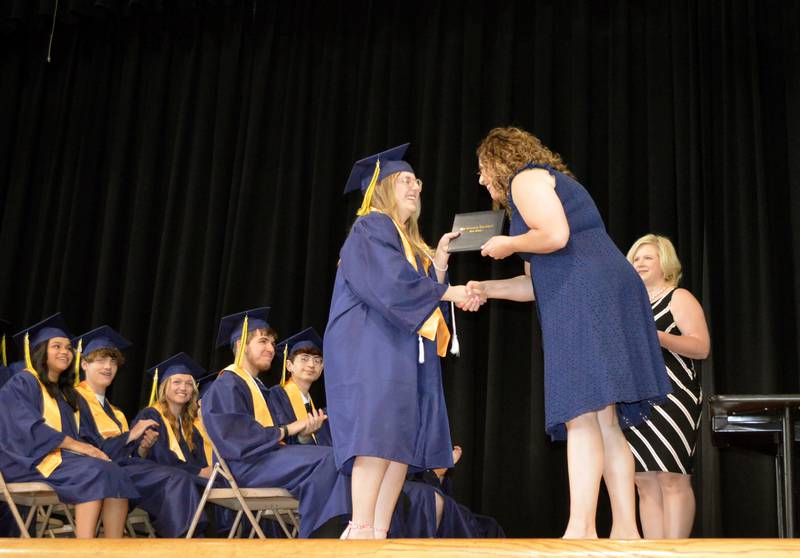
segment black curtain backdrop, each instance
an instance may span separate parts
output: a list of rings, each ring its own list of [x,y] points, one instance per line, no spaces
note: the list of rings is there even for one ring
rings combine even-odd
[[[61,310],[76,334],[107,323],[136,343],[114,385],[112,398],[131,417],[146,400],[142,370],[182,349],[213,370],[226,364],[232,355],[213,347],[219,316],[255,306],[271,305],[271,322],[282,335],[326,324],[337,255],[361,199],[340,196],[352,161],[384,148],[411,140],[408,157],[425,183],[421,228],[431,244],[449,229],[455,212],[486,209],[489,197],[477,183],[474,150],[482,136],[493,126],[517,124],[536,133],[563,157],[596,200],[612,237],[623,252],[640,235],[653,231],[673,238],[685,267],[684,285],[701,299],[711,326],[714,353],[700,371],[706,394],[798,392],[798,321],[800,298],[800,7],[797,1],[628,0],[371,2],[231,0],[59,1],[50,63],[46,62],[54,0],[3,0],[0,7],[0,316],[13,321],[15,331]],[[458,314],[461,358],[447,357],[443,370],[453,438],[466,451],[455,475],[457,498],[475,510],[497,517],[511,536],[559,536],[568,515],[565,445],[549,443],[543,431],[542,353],[538,323],[531,305],[493,302],[474,315]],[[766,454],[712,447],[706,417],[697,454],[698,536],[775,536],[774,464]],[[511,276],[523,267],[517,257],[495,263],[465,253],[450,259],[453,281]],[[601,532],[608,533],[609,509],[603,501],[599,519]]]

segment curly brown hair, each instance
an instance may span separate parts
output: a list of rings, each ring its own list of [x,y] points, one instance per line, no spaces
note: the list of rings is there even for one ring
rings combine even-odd
[[[561,158],[559,154],[552,151],[542,143],[540,139],[525,130],[515,127],[498,127],[491,130],[480,143],[476,151],[480,166],[492,176],[492,187],[500,194],[500,204],[508,210],[508,201],[511,179],[521,168],[530,163],[546,164],[569,176],[573,175]]]

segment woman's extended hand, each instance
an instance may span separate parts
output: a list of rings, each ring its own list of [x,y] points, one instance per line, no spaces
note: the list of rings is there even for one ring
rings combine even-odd
[[[503,259],[515,253],[511,237],[501,235],[492,237],[485,243],[481,246],[481,256],[488,256],[496,260]]]

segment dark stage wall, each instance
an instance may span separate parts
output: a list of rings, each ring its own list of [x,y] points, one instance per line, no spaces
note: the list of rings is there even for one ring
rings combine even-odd
[[[113,399],[131,416],[146,399],[141,370],[175,352],[185,350],[212,369],[224,365],[231,355],[212,349],[219,316],[245,308],[272,305],[271,323],[283,334],[325,325],[338,252],[360,199],[340,195],[354,159],[411,140],[410,160],[425,183],[422,229],[430,243],[449,229],[454,212],[487,208],[490,199],[476,181],[475,146],[490,127],[514,123],[535,132],[562,156],[594,196],[614,240],[623,251],[639,236],[652,230],[674,238],[685,266],[685,285],[703,301],[711,326],[714,354],[701,369],[705,393],[797,392],[800,232],[800,7],[797,1],[523,1],[337,2],[60,0],[51,63],[45,61],[54,1],[7,0],[0,5],[0,314],[20,328],[60,309],[76,334],[107,322],[136,344],[114,386]],[[456,474],[457,496],[474,509],[497,517],[512,536],[560,536],[568,511],[564,445],[550,444],[543,432],[542,356],[538,325],[531,305],[494,302],[475,315],[458,314],[462,358],[447,358],[444,371],[453,438],[466,452]],[[764,536],[776,534],[773,461],[765,455],[712,448],[706,422],[698,455],[698,536]],[[470,253],[450,259],[453,280],[509,276],[522,270],[518,258],[494,264]],[[610,514],[603,503],[600,520],[606,533]]]

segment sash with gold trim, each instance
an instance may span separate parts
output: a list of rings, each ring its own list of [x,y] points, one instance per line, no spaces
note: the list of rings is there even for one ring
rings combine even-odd
[[[302,393],[297,385],[290,378],[283,387],[289,399],[293,411],[297,420],[303,419],[307,417],[308,413],[305,406],[305,402],[303,398]],[[311,404],[312,410],[316,411],[316,408],[309,394],[309,403]],[[315,444],[317,444],[317,440],[315,434],[310,434]]]
[[[251,395],[254,412],[254,418],[262,427],[274,427],[275,425],[263,394],[257,384],[255,380],[249,373],[239,366],[232,364],[221,371],[220,375],[226,372],[232,372],[244,381],[248,387]],[[279,444],[284,445],[285,441],[281,440]]]
[[[213,449],[210,440],[201,420],[201,409],[198,410],[198,415],[193,424],[194,427],[201,436],[203,445],[203,450],[206,460],[207,467],[212,465]]]
[[[42,415],[46,424],[59,432],[62,432],[62,425],[60,411],[56,399],[50,396],[50,395],[36,372],[25,368],[24,371],[32,374],[35,378],[41,390],[43,404]],[[36,467],[39,472],[47,479],[52,473],[62,462],[61,450],[56,448],[45,456]]]
[[[169,448],[180,461],[186,462],[186,458],[180,446],[177,438],[166,416],[161,411],[156,404],[151,406],[150,408],[154,409],[159,415],[165,427],[167,433]]]
[[[451,336],[441,309],[437,306],[435,310],[427,320],[423,324],[417,333],[421,336],[429,340],[437,342],[437,354],[441,357],[446,356],[448,344]],[[390,217],[400,237],[406,258],[415,270],[419,272],[417,261],[410,243],[400,226]],[[430,265],[430,260],[426,258],[423,262],[424,271],[427,276]],[[386,214],[379,210],[373,208],[372,211]]]
[[[76,387],[76,391],[81,395],[88,405],[98,431],[104,439],[126,433],[129,429],[126,418],[121,411],[109,403],[113,413],[119,424],[112,419],[98,400],[94,393],[85,380]]]

